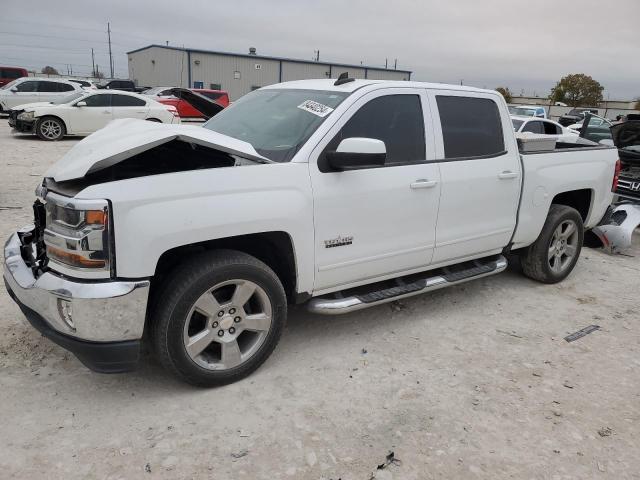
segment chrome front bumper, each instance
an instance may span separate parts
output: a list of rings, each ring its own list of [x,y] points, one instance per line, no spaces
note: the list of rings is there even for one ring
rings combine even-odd
[[[84,281],[68,279],[49,271],[36,278],[31,269],[25,262],[21,255],[20,248],[21,244],[17,234],[13,234],[7,241],[4,248],[4,279],[14,298],[20,305],[34,312],[45,321],[50,328],[62,334],[82,341],[97,342],[116,342],[130,340],[139,340],[143,334],[150,283],[148,280],[134,281]]]

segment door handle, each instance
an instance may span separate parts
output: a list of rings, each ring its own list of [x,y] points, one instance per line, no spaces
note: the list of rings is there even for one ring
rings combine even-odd
[[[517,178],[519,174],[515,172],[509,171],[503,171],[502,173],[498,174],[498,178],[501,179],[510,179]]]
[[[413,189],[432,188],[436,186],[438,182],[434,180],[420,179],[419,179],[414,182],[410,184],[410,188]]]

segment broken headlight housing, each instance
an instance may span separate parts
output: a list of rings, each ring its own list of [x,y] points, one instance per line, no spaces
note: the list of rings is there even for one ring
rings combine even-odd
[[[105,200],[79,200],[61,196],[50,192],[46,197],[46,226],[44,232],[44,242],[50,267],[59,272],[65,274],[91,278],[103,278],[111,273],[113,251],[112,248],[109,203]]]

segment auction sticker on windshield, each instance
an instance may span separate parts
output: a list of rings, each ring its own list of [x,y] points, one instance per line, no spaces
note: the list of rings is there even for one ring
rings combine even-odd
[[[323,118],[333,111],[333,108],[330,107],[312,100],[307,100],[301,104],[296,107]]]

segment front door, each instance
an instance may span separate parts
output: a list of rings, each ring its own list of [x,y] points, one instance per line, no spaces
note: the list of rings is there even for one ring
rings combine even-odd
[[[106,94],[100,93],[85,97],[74,104],[74,106],[69,107],[70,129],[70,133],[81,134],[92,133],[105,126],[112,120],[111,94]],[[76,106],[80,102],[85,102],[87,106]]]
[[[13,108],[19,105],[38,102],[39,98],[38,87],[39,81],[35,80],[28,80],[20,83],[14,87],[16,91],[9,97],[4,97],[8,108]]]
[[[442,180],[442,188],[436,236],[436,248],[432,262],[439,263],[497,253],[509,243],[515,227],[521,181],[521,170],[519,154],[515,141],[512,124],[505,108],[501,116],[497,95],[454,91],[430,91],[436,142]]]
[[[439,165],[428,162],[434,158],[433,139],[428,100],[423,90],[410,88],[398,88],[365,94],[338,121],[315,149],[310,158],[310,168],[314,198],[315,249],[316,255],[315,292],[328,292],[367,282],[377,278],[397,276],[408,271],[424,269],[430,264],[433,252],[440,188]],[[330,169],[326,164],[325,153],[336,149],[341,140],[353,137],[365,137],[384,141],[386,149],[385,166],[337,172]]]

